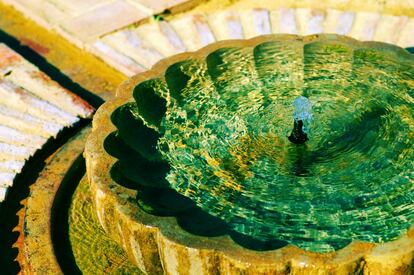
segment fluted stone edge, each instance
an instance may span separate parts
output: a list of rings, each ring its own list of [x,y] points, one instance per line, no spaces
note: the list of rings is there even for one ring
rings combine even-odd
[[[303,37],[292,35],[270,35],[247,40],[222,41],[206,47],[195,53],[185,53],[174,56],[157,63],[152,69],[129,79],[119,87],[116,98],[105,103],[97,112],[94,118],[92,132],[87,141],[84,154],[86,159],[87,173],[99,222],[108,235],[124,248],[132,262],[147,274],[304,274],[348,274],[352,273],[381,274],[407,274],[412,268],[414,245],[414,226],[397,240],[382,244],[377,244],[355,241],[339,251],[328,253],[317,253],[305,251],[295,246],[290,245],[275,250],[262,252],[246,249],[235,243],[229,236],[211,237],[204,237],[192,235],[181,228],[174,217],[160,217],[148,214],[139,208],[135,202],[136,191],[118,185],[111,178],[109,172],[116,159],[105,152],[103,142],[107,135],[116,130],[109,117],[117,107],[133,100],[132,93],[135,86],[144,80],[161,76],[169,65],[190,57],[202,57],[219,48],[230,46],[248,46],[282,37],[294,39],[302,39],[308,42],[323,40],[329,40],[333,37],[356,43],[363,43],[373,47],[390,47],[398,50],[398,47],[376,42],[359,42],[350,38],[333,35],[314,35]]]

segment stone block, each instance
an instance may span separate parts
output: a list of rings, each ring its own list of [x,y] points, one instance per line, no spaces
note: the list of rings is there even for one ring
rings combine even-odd
[[[61,28],[80,40],[84,42],[91,41],[111,32],[117,30],[144,19],[148,16],[148,14],[138,9],[134,6],[123,0],[117,0],[101,6],[67,20],[61,24]]]
[[[166,10],[170,10],[179,11],[183,9],[190,8],[194,6],[199,2],[202,2],[199,0],[155,0],[157,1],[151,0],[129,0],[130,2],[140,6],[153,14],[161,13],[165,11]]]

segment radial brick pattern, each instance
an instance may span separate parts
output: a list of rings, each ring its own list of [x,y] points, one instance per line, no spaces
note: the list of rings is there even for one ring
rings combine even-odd
[[[237,1],[223,9],[200,9],[174,16],[168,16],[166,20],[149,20],[153,15],[167,11],[178,12],[187,10],[206,1],[198,0],[165,0],[159,1],[137,0],[107,0],[103,1],[93,0],[82,1],[44,0],[2,0],[9,3],[37,22],[50,29],[54,29],[80,47],[89,50],[123,73],[129,76],[145,71],[161,59],[181,52],[194,51],[210,43],[221,40],[249,38],[259,35],[274,33],[284,33],[304,35],[319,33],[333,33],[350,36],[360,40],[372,40],[396,44],[403,47],[414,46],[414,20],[411,0],[400,3],[389,1],[374,1],[364,5],[350,1],[333,2],[325,1],[309,1],[306,7],[299,7],[295,1],[284,1],[283,5],[279,1],[254,3],[253,1]]]
[[[81,99],[52,80],[34,66],[3,44],[0,44],[0,202],[4,200],[7,192],[7,188],[11,186],[16,175],[20,173],[26,161],[52,137],[56,136],[63,128],[71,126],[82,118],[90,118],[93,112],[93,108]]]
[[[350,36],[357,39],[366,41],[372,40],[396,44],[403,47],[414,45],[414,19],[406,16],[396,16],[371,12],[355,12],[330,9],[324,10],[315,10],[307,8],[281,8],[276,10],[252,9],[239,11],[227,10],[212,13],[183,15],[168,21],[154,22],[141,25],[137,27],[130,27],[107,35],[95,42],[94,47],[97,54],[121,71],[128,75],[132,75],[150,67],[163,57],[187,51],[194,51],[212,42],[221,40],[250,38],[255,36],[273,33],[284,33],[305,35],[321,33],[333,33]]]

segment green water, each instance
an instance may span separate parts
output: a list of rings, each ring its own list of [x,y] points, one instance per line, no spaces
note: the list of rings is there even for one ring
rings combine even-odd
[[[120,171],[130,180],[146,177],[139,185],[171,188],[189,199],[206,212],[222,221],[232,230],[260,241],[283,240],[307,250],[325,252],[344,247],[353,240],[384,242],[396,239],[414,223],[414,171],[413,167],[414,153],[414,58],[404,50],[388,45],[369,47],[352,40],[336,40],[333,35],[319,42],[305,43],[298,39],[277,39],[251,47],[231,47],[220,49],[203,58],[185,60],[168,67],[163,78],[146,81],[137,86],[133,94],[138,103],[130,105],[130,116],[142,131],[134,135],[122,129],[122,116],[113,120],[120,130],[118,135],[137,157],[149,160],[135,169],[133,160],[130,168]],[[294,101],[302,96],[311,103],[311,118],[305,121],[305,129],[309,140],[303,144],[293,144],[287,139],[292,130],[295,110]]]

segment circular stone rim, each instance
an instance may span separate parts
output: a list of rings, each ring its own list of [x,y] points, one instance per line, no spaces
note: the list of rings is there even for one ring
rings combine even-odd
[[[333,252],[325,253],[306,251],[291,244],[279,249],[267,251],[256,251],[245,248],[237,244],[227,235],[216,237],[207,237],[197,236],[187,232],[178,225],[175,217],[160,217],[146,213],[135,203],[136,191],[124,187],[115,183],[108,172],[117,159],[107,154],[103,147],[103,141],[108,134],[116,130],[110,119],[111,112],[121,105],[133,101],[132,94],[134,87],[144,80],[157,77],[162,77],[168,66],[191,57],[204,57],[213,51],[225,47],[246,47],[277,39],[297,39],[306,43],[335,40],[366,47],[387,49],[399,54],[412,56],[401,47],[379,42],[362,42],[345,36],[326,34],[304,36],[292,35],[266,35],[247,40],[229,40],[214,43],[198,51],[179,54],[160,61],[150,70],[135,76],[124,82],[117,90],[116,97],[102,105],[95,114],[92,132],[87,140],[84,154],[86,161],[87,173],[99,222],[107,234],[123,247],[132,261],[145,272],[150,273],[208,274],[214,271],[228,273],[246,271],[253,271],[257,273],[309,270],[323,270],[343,274],[359,270],[384,272],[400,270],[411,266],[414,248],[414,225],[404,234],[396,240],[379,244],[355,240],[342,249]]]

